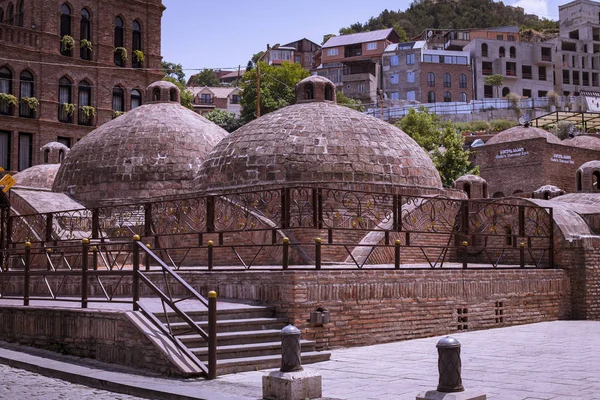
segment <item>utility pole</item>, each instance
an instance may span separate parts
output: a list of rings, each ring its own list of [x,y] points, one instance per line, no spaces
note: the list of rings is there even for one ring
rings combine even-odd
[[[271,48],[267,43],[267,50],[257,61],[257,94],[256,113],[256,117],[259,118],[260,116],[260,91],[261,93],[260,86],[260,63],[263,58],[268,55],[269,51],[272,50],[279,48],[280,44],[278,43]]]

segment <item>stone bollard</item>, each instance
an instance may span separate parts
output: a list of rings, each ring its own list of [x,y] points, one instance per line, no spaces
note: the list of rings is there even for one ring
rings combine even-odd
[[[475,391],[466,391],[462,385],[461,368],[461,360],[460,356],[461,346],[457,340],[449,336],[446,336],[438,341],[436,347],[438,351],[438,361],[439,381],[437,389],[421,393],[416,398],[416,400],[486,400],[487,396],[481,392]]]
[[[273,400],[296,400],[313,399],[322,397],[322,386],[321,375],[317,373],[303,368],[301,362],[301,344],[300,339],[301,333],[299,329],[292,325],[289,325],[281,330],[282,344],[282,358],[280,370],[272,372],[268,375],[263,376],[262,380],[263,388],[263,398]]]

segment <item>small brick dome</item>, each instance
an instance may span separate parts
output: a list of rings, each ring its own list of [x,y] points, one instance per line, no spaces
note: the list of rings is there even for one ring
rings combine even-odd
[[[593,135],[578,135],[573,138],[564,140],[562,143],[563,144],[571,146],[576,147],[593,150],[600,151],[600,135],[595,134]]]
[[[215,145],[229,133],[192,111],[175,102],[167,101],[143,105],[103,125],[86,136],[73,147],[62,163],[55,180],[53,190],[59,192],[65,192],[88,206],[117,202],[139,200],[160,196],[187,193],[198,189],[193,180],[197,175],[204,158]],[[161,82],[156,86],[165,89],[171,87]]]
[[[15,187],[26,187],[40,189],[46,189],[48,190],[52,189],[53,183],[60,166],[57,162],[53,164],[42,164],[30,167],[17,173],[13,177],[16,181]]]
[[[578,192],[588,192],[588,193],[600,191],[600,160],[594,160],[585,163],[581,165],[578,169],[576,173],[576,184]]]
[[[491,145],[531,139],[541,138],[545,138],[548,143],[561,143],[561,140],[552,134],[540,128],[517,126],[516,127],[510,128],[499,133],[487,141],[485,145]]]
[[[377,185],[396,185],[407,186],[413,189],[426,188],[441,189],[442,185],[439,174],[430,158],[420,146],[404,132],[390,124],[330,101],[325,101],[325,90],[331,82],[321,77],[310,77],[298,84],[299,97],[303,92],[303,84],[314,83],[314,101],[292,105],[270,113],[241,127],[218,144],[207,157],[200,171],[199,180],[206,189],[214,189],[290,183],[343,184],[357,184],[363,187]]]
[[[488,198],[488,188],[487,181],[483,178],[479,176],[471,174],[466,174],[456,179],[453,184],[453,188],[465,191],[469,199],[484,198]]]

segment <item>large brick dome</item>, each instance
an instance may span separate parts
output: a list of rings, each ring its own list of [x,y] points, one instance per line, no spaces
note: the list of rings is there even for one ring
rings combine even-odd
[[[490,145],[525,140],[529,139],[544,138],[549,143],[561,143],[561,140],[552,134],[542,129],[533,127],[515,126],[497,134],[486,142],[486,145]]]
[[[430,158],[420,146],[404,132],[390,124],[343,106],[335,104],[334,85],[323,77],[309,77],[298,84],[296,91],[299,103],[270,113],[245,125],[224,139],[211,151],[203,165],[199,177],[204,188],[209,190],[237,187],[294,183],[337,184],[356,184],[362,187],[377,185],[401,185],[413,188],[442,188],[440,177]]]
[[[55,179],[53,190],[66,193],[88,205],[97,205],[111,202],[134,201],[160,196],[187,193],[198,189],[193,182],[206,155],[228,133],[213,123],[179,104],[179,93],[176,86],[164,81],[149,86],[147,104],[134,109],[93,131],[75,145],[63,161]]]

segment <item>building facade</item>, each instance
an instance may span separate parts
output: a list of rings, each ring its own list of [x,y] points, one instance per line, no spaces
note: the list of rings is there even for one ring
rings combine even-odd
[[[202,115],[207,113],[215,109],[222,109],[239,116],[241,109],[241,89],[236,87],[208,87],[191,87],[187,89],[192,92],[194,96],[193,106],[194,111]]]
[[[96,127],[143,103],[145,88],[152,82],[161,79],[161,18],[165,8],[160,0],[132,0],[125,3],[117,0],[73,0],[68,2],[48,0],[0,0],[0,167],[15,172],[43,162],[39,150],[44,144],[57,141],[70,147]]]

